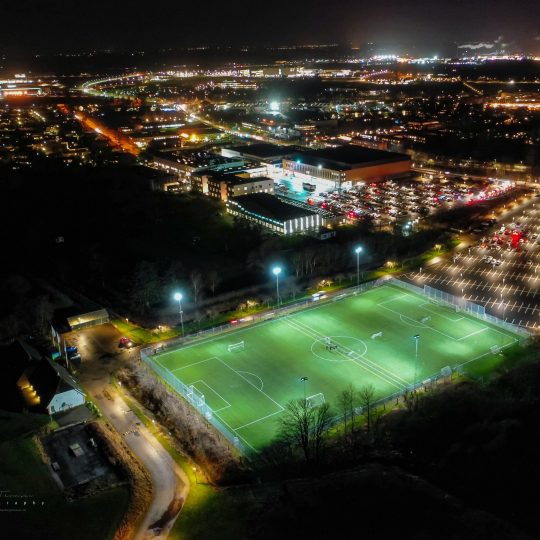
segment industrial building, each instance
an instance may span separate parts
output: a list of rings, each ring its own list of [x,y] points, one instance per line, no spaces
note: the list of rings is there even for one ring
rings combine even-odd
[[[408,155],[371,149],[352,145],[347,146],[299,152],[283,159],[283,171],[292,175],[304,175],[314,181],[320,180],[333,183],[336,188],[340,188],[347,184],[352,185],[359,182],[375,182],[407,175],[411,169],[411,159]]]
[[[286,203],[281,199],[270,194],[260,193],[229,199],[226,204],[228,212],[232,215],[248,220],[281,235],[296,234],[318,231],[324,224],[324,219],[321,214],[303,207]]]

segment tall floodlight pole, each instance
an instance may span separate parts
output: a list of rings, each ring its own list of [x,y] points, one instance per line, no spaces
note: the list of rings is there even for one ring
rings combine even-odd
[[[277,266],[272,269],[273,274],[276,276],[276,304],[279,308],[280,303],[279,286],[279,276],[282,270],[281,267]]]
[[[354,251],[355,251],[357,260],[357,289],[359,289],[359,280],[360,282],[359,273],[359,269],[360,253],[362,252],[362,248],[363,247],[359,246],[357,247],[356,247]]]
[[[300,380],[303,382],[304,403],[306,400],[306,383],[308,379],[308,377],[304,376],[303,378],[302,376]]]
[[[415,360],[414,373],[413,390],[416,391],[417,368],[418,358],[418,349],[419,345],[420,335],[416,334],[418,335],[412,336],[415,341]]]
[[[181,303],[183,296],[180,292],[176,292],[174,295],[174,299],[178,302],[179,306],[179,310],[181,326],[182,335],[184,338],[184,333],[183,314],[182,305]]]

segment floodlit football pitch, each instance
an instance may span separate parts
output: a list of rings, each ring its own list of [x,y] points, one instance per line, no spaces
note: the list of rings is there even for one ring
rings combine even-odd
[[[496,359],[499,350],[518,342],[517,335],[444,305],[440,305],[421,295],[390,285],[385,285],[343,299],[318,304],[314,302],[310,308],[200,340],[154,356],[152,360],[181,382],[203,395],[214,416],[235,435],[248,450],[259,450],[272,440],[276,433],[279,419],[288,401],[320,394],[332,405],[337,405],[337,395],[351,383],[358,388],[372,384],[376,400],[402,392],[407,388],[440,374],[442,368],[458,366],[480,360]]]

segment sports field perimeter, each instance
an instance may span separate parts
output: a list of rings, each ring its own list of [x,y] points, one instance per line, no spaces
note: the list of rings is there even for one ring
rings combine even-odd
[[[191,385],[202,394],[216,417],[235,434],[244,445],[253,450],[258,450],[271,441],[276,432],[278,418],[289,400],[303,397],[305,387],[307,397],[323,393],[325,400],[336,406],[336,396],[352,382],[357,388],[372,384],[376,391],[376,399],[392,395],[413,384],[415,377],[415,335],[419,335],[416,381],[420,382],[439,373],[443,367],[451,367],[483,358],[495,357],[492,347],[504,348],[518,342],[517,335],[450,308],[433,303],[428,298],[391,285],[385,285],[341,300],[317,304],[308,309],[191,343],[183,347],[152,356],[153,360],[186,385]],[[229,346],[243,342],[244,346],[229,352]]]

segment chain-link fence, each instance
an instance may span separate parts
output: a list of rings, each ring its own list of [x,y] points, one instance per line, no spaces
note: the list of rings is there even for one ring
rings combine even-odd
[[[241,451],[245,453],[247,449],[234,431],[223,423],[214,413],[211,407],[206,403],[205,396],[192,385],[187,385],[174,376],[174,374],[159,364],[159,362],[147,354],[147,350],[141,350],[141,359],[165,381],[170,386],[190,403],[209,422],[217,429],[235,446]]]
[[[422,288],[410,283],[402,281],[396,278],[392,278],[386,282],[427,297],[436,302],[441,304],[463,312],[476,318],[517,334],[525,338],[529,338],[532,334],[526,329],[503,320],[486,312],[485,306],[476,304],[461,297],[426,285]]]
[[[141,350],[141,359],[150,367],[168,384],[182,396],[231,442],[242,452],[248,453],[253,449],[246,446],[235,433],[234,429],[224,424],[207,403],[204,395],[191,385],[186,385],[157,361],[157,357],[164,351],[181,347],[186,344],[213,335],[224,334],[240,328],[257,324],[326,303],[338,301],[384,285],[393,285],[463,311],[477,318],[528,338],[531,334],[526,330],[486,314],[485,308],[448,293],[427,286],[423,288],[394,278],[386,277],[377,280],[361,284],[357,287],[352,287],[318,300],[304,299],[296,303],[246,317],[242,319],[195,333]],[[445,367],[441,371],[419,381],[412,382],[404,388],[373,403],[371,408],[379,408],[391,402],[397,402],[406,395],[420,388],[428,388],[436,384],[442,379],[448,379],[454,373],[463,373],[463,367],[470,362],[466,362],[458,366]],[[336,416],[332,425],[342,422],[341,416]],[[362,410],[358,408],[357,413],[362,414]]]

